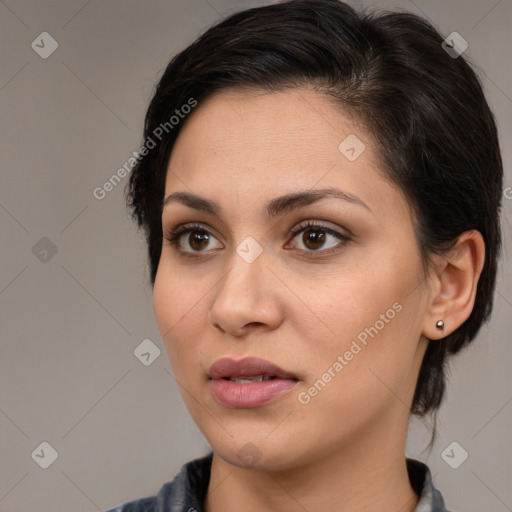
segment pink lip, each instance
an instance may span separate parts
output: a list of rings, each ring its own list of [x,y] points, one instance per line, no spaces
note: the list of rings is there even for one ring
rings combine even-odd
[[[227,407],[234,408],[255,408],[267,403],[287,392],[297,384],[298,380],[295,376],[285,371],[276,365],[268,361],[253,357],[248,357],[238,361],[228,358],[222,358],[216,361],[210,368],[208,373],[211,379],[210,384],[212,393],[217,402]],[[226,379],[228,378],[242,378],[259,375],[275,377],[271,380],[251,383],[238,383]]]

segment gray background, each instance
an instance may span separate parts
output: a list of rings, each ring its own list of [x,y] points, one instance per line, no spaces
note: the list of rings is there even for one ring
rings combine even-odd
[[[144,244],[124,209],[123,182],[99,201],[91,193],[120,168],[140,145],[144,113],[154,84],[173,54],[194,39],[200,31],[232,10],[269,3],[261,1],[205,0],[160,1],[0,0],[0,238],[0,511],[73,512],[103,510],[121,502],[153,494],[188,460],[207,453],[208,447],[183,406],[153,315]],[[482,330],[473,346],[453,361],[447,398],[439,414],[439,439],[431,452],[424,451],[429,439],[429,429],[420,421],[412,421],[407,454],[427,462],[452,511],[503,512],[512,509],[510,425],[512,417],[511,353],[512,283],[512,188],[503,209],[504,250],[498,278],[493,319]],[[391,1],[378,2],[378,7],[402,8],[429,18],[445,36],[456,30],[470,43],[466,53],[477,65],[500,128],[508,188],[512,186],[510,142],[512,114],[511,34],[512,6],[511,0]],[[440,455],[455,440],[470,454],[458,469],[452,469]],[[162,353],[147,367],[134,356],[135,347],[149,337]],[[43,60],[30,45],[45,30],[60,46],[51,56]],[[44,440],[58,452],[58,459],[45,470],[35,463],[50,455],[36,450]],[[58,252],[42,255],[48,243],[49,238]]]

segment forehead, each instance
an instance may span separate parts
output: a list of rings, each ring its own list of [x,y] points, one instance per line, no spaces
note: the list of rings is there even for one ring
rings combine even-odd
[[[265,202],[272,197],[285,194],[297,189],[336,187],[360,197],[368,204],[387,192],[396,197],[388,197],[389,202],[396,201],[397,192],[383,177],[378,167],[372,135],[325,96],[310,90],[300,89],[273,92],[246,90],[219,91],[203,101],[184,122],[171,155],[166,183],[166,196],[177,190],[187,190],[204,196],[215,197],[221,202],[230,200],[226,195],[236,193],[239,203],[247,200]],[[359,154],[355,159],[350,158],[353,154],[345,152],[351,144]]]
[[[174,148],[173,156],[182,149],[187,150],[185,156],[190,158],[211,157],[229,158],[247,166],[254,164],[272,164],[285,154],[287,162],[301,162],[305,156],[310,160],[316,160],[319,165],[323,162],[339,156],[338,146],[345,136],[354,131],[353,122],[335,108],[333,103],[324,96],[305,89],[293,89],[277,92],[262,91],[251,89],[220,91],[205,99],[186,120]],[[361,139],[369,138],[362,128],[357,128]]]

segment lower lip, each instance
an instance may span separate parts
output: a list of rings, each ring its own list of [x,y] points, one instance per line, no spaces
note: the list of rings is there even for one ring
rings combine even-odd
[[[285,393],[289,391],[297,384],[297,380],[281,379],[277,378],[273,380],[249,383],[239,383],[223,379],[215,379],[210,381],[211,388],[214,398],[221,404],[227,407],[234,408],[255,408],[270,402]]]

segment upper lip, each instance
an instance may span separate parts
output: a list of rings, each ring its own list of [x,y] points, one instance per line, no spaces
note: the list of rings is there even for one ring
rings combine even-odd
[[[235,360],[227,357],[216,360],[209,368],[208,374],[211,379],[218,379],[230,377],[235,378],[256,376],[260,375],[285,379],[289,379],[298,380],[295,376],[287,372],[278,366],[266,360],[254,357],[247,357],[240,360]]]

